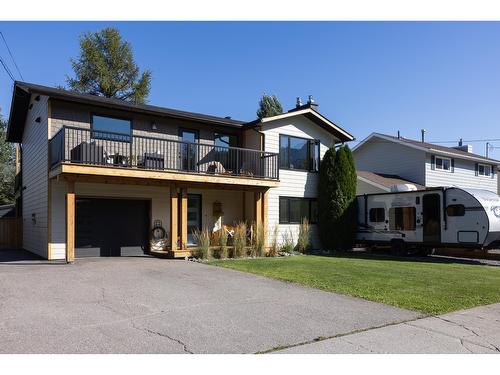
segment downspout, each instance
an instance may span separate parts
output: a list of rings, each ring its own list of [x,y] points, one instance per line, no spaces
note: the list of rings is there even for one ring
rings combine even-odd
[[[447,230],[447,221],[446,204],[446,193],[447,189],[445,188],[443,188],[443,205],[442,203],[443,209],[443,214],[444,226],[444,230]]]

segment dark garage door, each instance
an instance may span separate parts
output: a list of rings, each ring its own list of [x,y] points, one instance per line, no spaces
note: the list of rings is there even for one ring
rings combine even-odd
[[[108,199],[86,198],[76,200],[76,236],[75,257],[102,256],[125,256],[144,255],[143,249],[146,249],[149,241],[149,217],[150,201],[141,200]]]

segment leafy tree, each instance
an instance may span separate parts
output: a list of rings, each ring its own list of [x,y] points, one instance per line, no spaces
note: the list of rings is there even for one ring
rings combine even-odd
[[[318,189],[318,204],[320,208],[318,220],[320,239],[324,247],[329,250],[345,250],[350,248],[353,243],[356,220],[356,208],[355,203],[357,179],[354,160],[351,151],[347,145],[342,145],[336,153],[333,148],[327,151],[321,164]]]
[[[336,151],[334,147],[331,147],[325,154],[320,164],[320,169],[318,187],[318,207],[321,207],[318,211],[318,227],[320,240],[324,248],[329,250],[335,248],[334,235],[332,235],[334,229],[336,212],[334,202],[335,172],[335,159]]]
[[[139,69],[134,60],[130,43],[123,40],[118,30],[114,28],[106,28],[98,32],[83,34],[80,38],[80,56],[76,59],[70,59],[76,78],[66,77],[69,88],[77,92],[90,94],[129,101],[136,103],[144,103],[150,91],[151,77],[151,72],[147,70],[139,74]]]
[[[283,113],[283,109],[281,104],[276,96],[272,94],[272,96],[264,94],[259,102],[259,108],[256,113],[259,119],[265,118],[266,117],[270,117],[281,114]]]
[[[14,189],[15,167],[15,151],[13,145],[10,143],[6,142],[6,134],[7,124],[0,115],[0,204],[6,204],[14,202]]]

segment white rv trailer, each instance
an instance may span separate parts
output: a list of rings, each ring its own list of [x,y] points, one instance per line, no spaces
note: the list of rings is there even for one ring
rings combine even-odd
[[[460,247],[485,249],[500,245],[500,196],[490,191],[475,189],[464,189],[453,187],[439,187],[416,191],[410,190],[386,193],[361,195],[357,197],[358,217],[358,225],[356,233],[356,242],[371,245],[391,245],[394,250],[400,252],[409,248],[413,248],[422,253],[428,253],[432,248],[447,247],[456,248]]]

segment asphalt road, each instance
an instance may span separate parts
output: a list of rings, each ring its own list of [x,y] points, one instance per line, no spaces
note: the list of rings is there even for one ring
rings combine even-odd
[[[5,252],[0,257],[0,353],[255,353],[302,344],[324,337],[330,337],[416,319],[419,314],[381,304],[282,282],[236,271],[180,260],[166,260],[147,257],[82,259],[71,265],[19,257],[15,254],[7,256]]]

